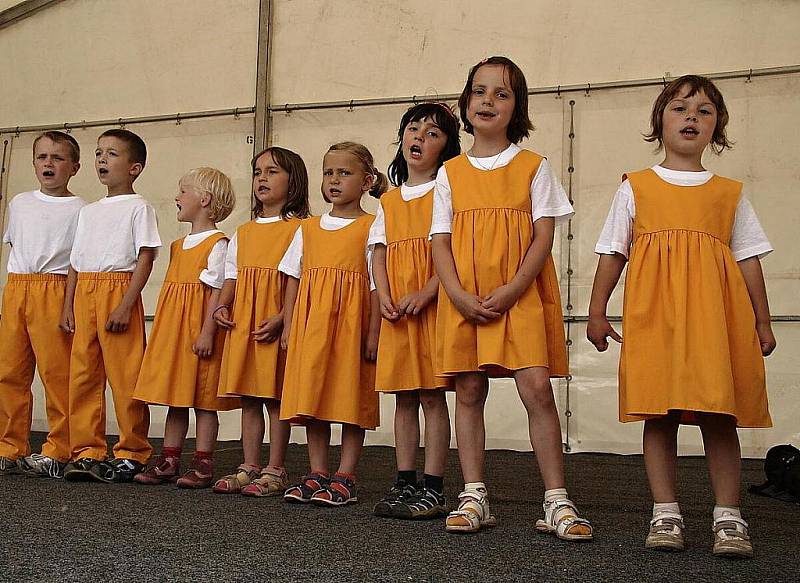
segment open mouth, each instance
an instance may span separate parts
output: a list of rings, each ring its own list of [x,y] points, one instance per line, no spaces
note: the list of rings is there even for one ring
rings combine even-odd
[[[422,153],[420,146],[416,145],[416,144],[411,146],[410,145],[409,152],[412,158],[417,159],[421,158],[422,154]]]
[[[476,113],[476,116],[480,118],[485,120],[489,120],[496,116],[497,115],[493,112],[489,111],[480,111]]]
[[[261,185],[257,188],[257,192],[262,193],[268,192],[271,189],[265,185]]]
[[[97,171],[101,175],[105,175],[109,173],[109,170],[106,168],[101,168]]]
[[[328,195],[331,196],[339,195],[341,194],[341,190],[337,188],[330,188],[328,192]]]
[[[54,171],[50,170],[46,170],[42,172],[42,175],[45,177],[54,177],[55,175]]]
[[[181,205],[176,203],[176,206],[179,212],[182,208]]]
[[[699,131],[692,127],[686,127],[680,131],[681,134],[688,137],[693,137],[699,135]]]

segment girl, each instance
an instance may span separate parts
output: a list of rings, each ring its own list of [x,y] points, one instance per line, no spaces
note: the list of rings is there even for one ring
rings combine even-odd
[[[709,79],[692,75],[678,78],[664,89],[654,104],[647,141],[655,141],[666,150],[662,164],[626,176],[616,195],[595,252],[600,254],[591,298],[587,336],[600,352],[608,349],[607,337],[623,342],[606,318],[606,305],[628,259],[629,265],[625,288],[623,325],[625,333],[619,372],[620,421],[644,420],[643,451],[654,507],[645,547],[662,550],[684,550],[684,526],[676,495],[677,432],[680,423],[700,425],[716,502],[713,514],[714,554],[752,557],[752,547],[739,509],[740,451],[736,427],[770,427],[763,360],[776,346],[759,258],[773,250],[738,182],[705,171],[701,158],[709,144],[717,154],[730,147],[725,131],[729,116],[721,93]]]
[[[133,398],[150,403],[168,406],[162,452],[145,471],[133,477],[138,484],[153,485],[176,481],[180,488],[207,488],[213,480],[213,453],[218,431],[217,411],[238,408],[238,401],[219,399],[216,394],[222,353],[222,338],[212,317],[218,303],[223,280],[227,238],[216,227],[216,223],[228,217],[234,208],[235,199],[230,180],[225,174],[212,168],[198,168],[188,172],[179,182],[179,191],[176,197],[178,221],[191,223],[191,230],[187,237],[172,242],[169,267],[160,294],[154,323]],[[196,420],[196,449],[190,469],[179,479],[180,456],[189,425],[189,408],[194,408]]]
[[[465,130],[475,137],[471,151],[445,163],[437,175],[431,233],[435,267],[447,294],[439,294],[436,338],[438,371],[456,379],[456,432],[465,488],[459,496],[459,508],[448,516],[446,527],[449,532],[473,532],[497,522],[491,514],[483,475],[485,438],[483,411],[488,392],[488,377],[513,377],[528,414],[531,440],[545,486],[544,519],[537,521],[536,528],[567,540],[591,540],[592,526],[579,516],[565,489],[560,426],[549,378],[568,375],[559,290],[551,252],[555,222],[572,216],[573,209],[546,159],[530,151],[520,149],[517,145],[533,128],[528,116],[526,80],[519,68],[506,57],[490,57],[472,68],[458,103]]]
[[[450,437],[450,422],[444,390],[447,386],[446,378],[434,376],[434,359],[436,310],[433,304],[437,296],[439,281],[434,273],[427,233],[431,222],[434,178],[442,163],[460,154],[459,122],[448,106],[442,103],[423,103],[411,107],[402,118],[398,132],[399,148],[389,168],[389,175],[396,188],[382,196],[368,242],[373,250],[373,271],[382,317],[378,349],[376,384],[378,390],[396,393],[395,436],[398,471],[396,483],[375,507],[374,512],[377,516],[408,518],[436,517],[447,511],[443,491],[443,478]],[[425,471],[421,487],[417,489],[416,458],[420,440],[419,411],[421,403],[425,417]]]
[[[366,191],[377,197],[386,190],[387,178],[376,170],[371,153],[361,144],[343,142],[330,147],[323,160],[322,195],[333,206],[330,213],[303,221],[278,269],[290,276],[286,291],[285,320],[281,343],[288,350],[284,393],[281,405],[281,419],[306,425],[310,471],[299,483],[287,489],[283,498],[288,501],[336,506],[357,502],[355,473],[367,428],[374,429],[379,422],[378,399],[374,383],[376,353],[380,320],[376,294],[370,292],[367,241],[373,217],[361,209],[361,197]],[[342,445],[339,469],[332,478],[327,471],[331,423],[342,423]]]
[[[221,395],[239,395],[242,402],[242,440],[244,460],[235,473],[225,476],[213,485],[216,493],[240,493],[250,496],[267,496],[282,494],[288,484],[284,461],[290,430],[289,424],[279,419],[284,360],[278,343],[283,325],[283,298],[287,278],[277,271],[278,263],[288,247],[301,219],[309,215],[308,190],[308,175],[302,158],[292,151],[278,147],[271,147],[258,154],[252,161],[254,206],[253,211],[255,219],[241,226],[231,241],[226,261],[225,280],[219,307],[215,314],[216,321],[228,331],[223,358],[222,373],[219,391]],[[261,448],[265,431],[264,406],[269,416],[270,446],[269,463],[262,469],[260,464]]]

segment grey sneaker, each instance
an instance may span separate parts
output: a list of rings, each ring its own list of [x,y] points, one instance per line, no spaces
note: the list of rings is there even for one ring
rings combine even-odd
[[[2,456],[0,456],[0,475],[17,473],[18,469],[18,465],[17,460],[13,460]]]
[[[683,532],[685,527],[681,515],[669,512],[657,514],[650,522],[650,528],[645,543],[645,548],[663,551],[683,551],[685,548],[685,544]]]
[[[753,550],[748,533],[748,523],[741,518],[734,516],[727,515],[713,521],[712,529],[714,534],[713,555],[731,558],[753,558]]]
[[[29,475],[62,479],[64,476],[64,470],[67,464],[50,457],[42,454],[35,453],[24,458],[20,458],[17,462],[20,470]]]

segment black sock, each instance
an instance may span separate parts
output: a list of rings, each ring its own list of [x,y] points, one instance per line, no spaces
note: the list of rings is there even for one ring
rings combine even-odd
[[[437,476],[426,474],[424,474],[423,478],[424,486],[429,489],[433,490],[440,494],[444,493],[443,492],[443,476]]]
[[[416,470],[407,470],[405,471],[398,471],[397,478],[397,482],[403,482],[410,485],[415,485],[417,480]]]

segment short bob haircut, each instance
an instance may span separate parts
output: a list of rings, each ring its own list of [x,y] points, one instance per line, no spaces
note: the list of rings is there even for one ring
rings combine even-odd
[[[136,134],[128,130],[122,129],[111,129],[102,133],[98,138],[98,140],[104,137],[114,137],[124,142],[128,146],[129,160],[134,163],[140,163],[143,169],[146,166],[147,152],[146,146],[142,138]]]
[[[265,149],[254,156],[251,162],[251,168],[254,176],[258,159],[269,152],[277,165],[289,174],[287,199],[281,210],[280,215],[283,220],[293,217],[302,219],[310,216],[308,184],[308,173],[303,159],[296,153],[288,149],[276,146],[272,146]],[[263,203],[253,194],[254,201],[252,210],[254,217],[261,217],[263,212]]]
[[[47,138],[56,143],[62,144],[66,144],[70,151],[70,155],[73,163],[80,163],[80,146],[74,137],[64,132],[51,130],[44,132],[38,136],[36,138],[33,143],[33,152],[35,157],[36,145],[43,138]]]
[[[402,117],[398,132],[398,150],[388,169],[389,179],[394,186],[399,186],[408,180],[409,175],[408,166],[402,151],[402,143],[403,135],[407,126],[412,123],[427,119],[433,122],[445,135],[447,140],[440,154],[437,165],[437,169],[446,161],[459,155],[461,151],[459,130],[460,126],[458,119],[448,105],[440,102],[423,102],[410,107]]]
[[[466,133],[473,134],[473,127],[467,118],[467,110],[472,88],[474,76],[480,67],[486,65],[501,65],[505,68],[505,72],[508,76],[509,82],[515,98],[515,105],[511,120],[507,129],[507,139],[513,143],[518,143],[529,136],[534,127],[529,117],[528,110],[528,88],[523,72],[515,63],[506,57],[500,56],[492,56],[480,62],[471,68],[464,88],[458,100],[460,114]]]
[[[662,91],[654,103],[651,115],[651,128],[649,133],[644,136],[646,142],[657,142],[656,153],[663,148],[663,114],[669,102],[678,97],[691,97],[702,90],[717,110],[717,120],[710,144],[715,154],[720,154],[726,149],[731,149],[733,144],[728,140],[725,129],[729,120],[729,114],[722,95],[718,88],[709,78],[696,75],[684,75],[670,82]]]
[[[216,169],[208,167],[201,167],[190,170],[180,180],[193,185],[198,195],[207,194],[212,198],[208,210],[208,218],[214,222],[220,222],[229,216],[235,207],[235,195],[230,179],[222,172]]]

